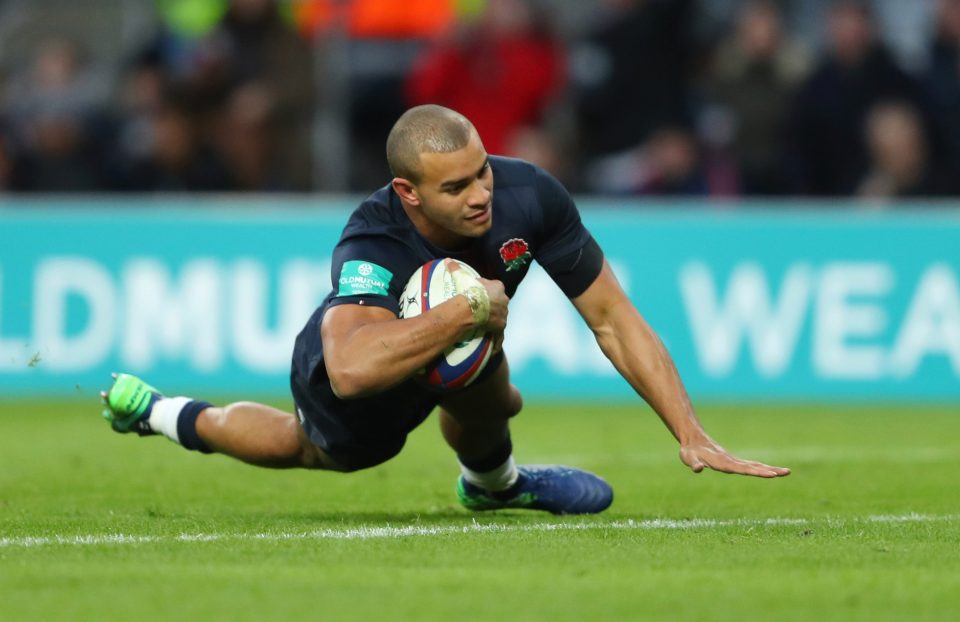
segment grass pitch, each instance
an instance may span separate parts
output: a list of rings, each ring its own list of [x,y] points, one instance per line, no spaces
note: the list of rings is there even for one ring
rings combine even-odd
[[[187,453],[164,439],[116,435],[100,419],[96,398],[65,402],[0,402],[0,620],[105,619],[168,620],[645,620],[960,620],[960,505],[955,473],[960,472],[960,414],[955,407],[702,407],[701,416],[710,433],[736,454],[794,468],[788,479],[767,481],[706,473],[693,476],[677,459],[676,443],[644,407],[529,406],[514,424],[515,453],[521,463],[571,463],[604,475],[615,489],[614,506],[599,517],[561,517],[516,511],[470,514],[456,506],[453,490],[457,469],[432,420],[415,432],[403,454],[385,466],[355,474],[260,470],[221,457]]]

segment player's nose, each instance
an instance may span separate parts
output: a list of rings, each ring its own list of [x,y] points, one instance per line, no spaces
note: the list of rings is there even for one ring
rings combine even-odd
[[[490,189],[478,182],[473,184],[467,197],[468,206],[481,208],[485,206],[490,200],[492,194]]]

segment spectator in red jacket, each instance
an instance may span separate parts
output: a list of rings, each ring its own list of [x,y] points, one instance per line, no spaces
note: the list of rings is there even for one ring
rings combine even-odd
[[[552,99],[564,82],[565,65],[558,42],[550,33],[541,12],[524,0],[491,0],[477,24],[463,26],[464,31],[439,41],[428,49],[415,65],[407,81],[407,95],[411,105],[433,103],[456,109],[473,121],[488,151],[493,154],[509,154],[508,147],[522,129],[539,124]]]

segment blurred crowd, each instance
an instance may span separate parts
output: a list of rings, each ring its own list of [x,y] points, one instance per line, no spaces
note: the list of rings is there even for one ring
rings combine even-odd
[[[389,180],[382,148],[391,123],[408,106],[430,102],[455,108],[474,121],[490,153],[526,158],[546,167],[576,192],[600,195],[761,196],[830,196],[880,199],[960,195],[960,0],[900,1],[899,11],[930,10],[930,20],[912,57],[897,53],[880,18],[881,0],[820,0],[813,31],[791,27],[802,0],[595,0],[579,3],[545,0],[145,0],[150,26],[110,59],[90,53],[90,41],[66,28],[36,36],[23,62],[5,62],[0,43],[0,192],[236,192],[369,191]],[[31,4],[0,0],[0,20],[23,8]]]

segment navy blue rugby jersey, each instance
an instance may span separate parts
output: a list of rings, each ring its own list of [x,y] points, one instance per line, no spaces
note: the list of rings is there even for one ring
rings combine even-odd
[[[476,269],[484,278],[502,280],[508,296],[512,297],[528,271],[532,260],[536,260],[570,298],[578,296],[594,281],[602,267],[603,255],[582,223],[571,196],[558,181],[537,166],[521,160],[490,156],[493,179],[492,225],[489,231],[462,250],[450,251],[438,248],[421,236],[409,219],[390,184],[369,196],[352,214],[333,253],[331,272],[333,290],[314,313],[297,339],[294,354],[294,373],[315,386],[327,373],[323,368],[319,326],[326,308],[342,304],[359,304],[383,307],[399,315],[399,299],[410,276],[424,263],[437,258],[450,257],[462,260]]]
[[[343,304],[360,304],[381,306],[398,314],[401,293],[410,276],[423,264],[435,258],[450,257],[462,260],[486,278],[502,280],[508,297],[512,297],[529,269],[531,260],[535,260],[551,275],[568,297],[578,296],[599,273],[601,262],[595,260],[585,285],[582,274],[575,282],[563,277],[577,267],[580,251],[592,241],[569,194],[557,180],[535,165],[521,160],[490,156],[494,182],[491,229],[463,250],[453,251],[438,248],[421,236],[407,216],[390,184],[374,193],[353,212],[334,251],[331,271],[333,290],[322,307]]]

